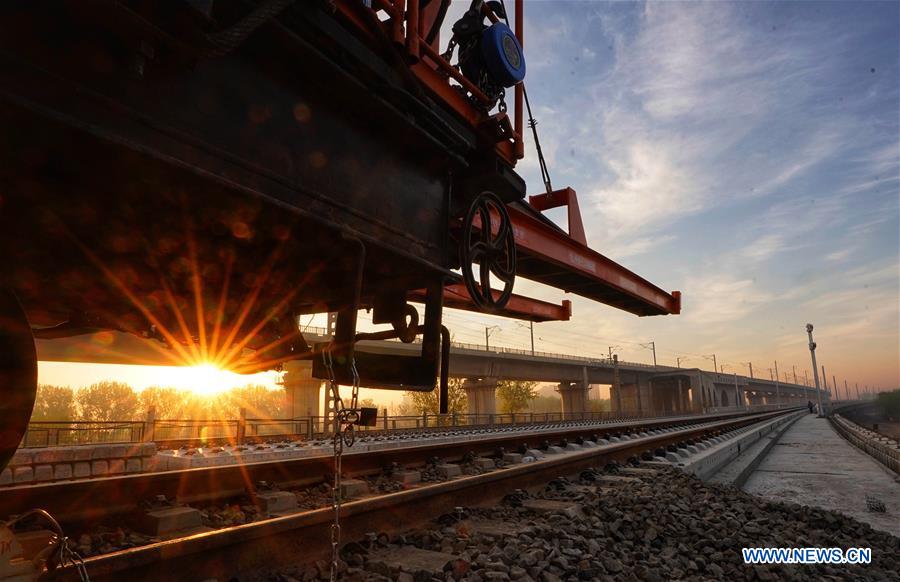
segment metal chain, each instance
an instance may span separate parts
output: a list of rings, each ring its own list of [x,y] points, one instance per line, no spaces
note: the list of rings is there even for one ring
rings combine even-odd
[[[328,380],[333,399],[334,407],[335,430],[333,436],[333,446],[334,468],[332,496],[333,521],[331,529],[332,558],[330,568],[330,582],[336,582],[338,573],[339,550],[341,539],[341,528],[340,517],[342,498],[341,490],[342,480],[342,455],[344,446],[351,447],[355,442],[355,424],[359,419],[358,410],[358,396],[360,379],[354,358],[351,357],[351,370],[353,378],[351,401],[351,406],[348,410],[344,406],[334,372],[331,345],[322,352],[324,364],[328,374]]]
[[[332,497],[333,522],[331,528],[331,534],[332,556],[330,568],[330,580],[333,582],[337,581],[338,553],[341,536],[340,514],[341,500],[341,474],[342,470],[341,463],[343,448],[343,441],[338,431],[333,434],[333,453],[334,463]],[[342,409],[338,385],[335,378],[331,350],[331,346],[327,346],[322,353],[323,362],[327,372],[335,422],[338,422],[338,417],[341,407]]]
[[[337,581],[338,570],[339,548],[341,540],[341,526],[340,522],[341,500],[341,484],[343,439],[339,433],[336,433],[333,438],[334,456],[334,472],[332,498],[333,520],[331,528],[331,534],[332,556],[330,570],[330,581],[333,582]]]

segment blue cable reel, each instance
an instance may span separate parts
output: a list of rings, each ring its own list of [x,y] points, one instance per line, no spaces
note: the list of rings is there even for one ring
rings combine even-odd
[[[526,65],[522,48],[513,32],[505,23],[497,22],[484,29],[481,38],[481,51],[486,69],[496,83],[506,88],[511,87],[523,81],[526,73]]]

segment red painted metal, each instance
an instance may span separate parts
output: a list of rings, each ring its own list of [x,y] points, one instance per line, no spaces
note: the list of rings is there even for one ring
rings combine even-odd
[[[533,196],[529,196],[529,202],[536,209],[540,211],[544,211],[562,206],[567,206],[569,236],[578,242],[587,245],[586,236],[579,207],[575,190],[569,187],[563,189]]]
[[[497,315],[534,322],[557,321],[568,321],[571,317],[571,301],[563,300],[560,305],[524,296],[514,294],[510,298],[505,308]],[[444,306],[469,311],[480,312],[469,296],[464,284],[457,283],[445,286],[444,291]],[[416,290],[408,294],[408,299],[417,302],[425,301],[425,290]],[[493,291],[495,296],[499,296],[500,291]]]
[[[407,13],[407,48],[413,61],[418,61],[420,54],[419,47],[420,43],[419,28],[419,2],[414,0],[409,3]]]
[[[508,206],[519,256],[517,267],[520,275],[641,316],[652,315],[679,314],[681,309],[680,292],[667,293],[643,278],[572,238],[528,206],[521,204],[513,204]]]
[[[450,83],[450,78],[457,82],[480,103],[488,103],[488,98],[473,83],[443,59],[437,47],[437,41],[432,45],[428,45],[423,38],[431,24],[431,19],[436,11],[436,4],[421,12],[418,2],[402,0],[378,0],[372,10],[386,12],[391,18],[383,24],[388,35],[399,44],[404,44],[411,63],[410,69],[423,85],[473,128],[489,128],[492,123],[489,113],[476,107]],[[513,166],[524,156],[523,127],[522,85],[518,84],[515,90],[513,119],[514,131],[510,139],[496,143],[495,150],[505,162]],[[366,9],[357,2],[349,0],[338,0],[335,5],[339,12],[364,36],[371,42],[376,42],[368,23],[357,12]],[[523,0],[514,0],[516,21],[515,32],[521,45],[523,38]],[[497,18],[490,9],[485,8],[486,15],[494,22]],[[492,134],[489,129],[484,134]],[[405,19],[405,31],[402,23]]]

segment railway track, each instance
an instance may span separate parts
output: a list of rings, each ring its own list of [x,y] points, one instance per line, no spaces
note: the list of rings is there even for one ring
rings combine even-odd
[[[513,490],[537,486],[559,476],[575,474],[589,467],[598,467],[720,435],[790,411],[629,421],[625,423],[554,423],[550,425],[489,430],[457,431],[457,435],[411,441],[409,446],[345,454],[343,462],[344,475],[351,477],[379,474],[388,466],[417,467],[436,457],[450,462],[472,454],[491,457],[499,451],[617,437],[611,442],[546,456],[542,460],[436,483],[424,483],[399,492],[373,495],[343,503],[342,526],[344,541],[358,539],[370,532],[396,532],[411,528],[457,507],[496,503]],[[0,500],[0,514],[13,513],[32,507],[43,507],[58,517],[68,532],[95,524],[131,522],[142,502],[159,495],[194,505],[221,503],[240,496],[253,498],[258,482],[276,483],[282,490],[318,484],[329,481],[333,459],[324,455],[286,461],[134,475],[85,481],[12,488]],[[230,579],[239,574],[330,557],[329,527],[334,516],[329,506],[146,545],[88,558],[86,564],[92,580],[158,580],[163,566],[168,580]],[[62,568],[43,576],[48,580],[79,579],[74,568]]]

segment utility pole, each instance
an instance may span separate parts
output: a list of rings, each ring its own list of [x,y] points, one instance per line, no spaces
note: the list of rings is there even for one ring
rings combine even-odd
[[[651,349],[653,354],[653,365],[657,367],[656,349],[655,345],[655,341],[652,341],[647,344],[640,344],[642,348],[643,347],[647,349]]]
[[[808,323],[806,326],[806,330],[808,334],[809,342],[809,348],[811,356],[816,391],[819,409],[819,417],[824,417],[824,410],[822,407],[821,392],[819,386],[818,372],[815,355],[815,351],[817,346],[813,339],[812,332],[814,328],[812,324]]]
[[[611,362],[613,359],[613,353],[612,353],[614,349],[618,349],[621,347],[619,346],[608,346],[608,350],[609,358],[608,358]]]
[[[753,371],[752,362],[748,362],[745,364],[749,366],[750,378],[752,379],[754,378]]]
[[[718,373],[718,368],[715,354],[711,354],[713,355],[708,355],[702,356],[704,359],[713,361],[714,365],[713,369],[714,373]]]
[[[676,357],[676,365],[679,369],[680,367],[680,363],[681,359],[680,357]]]
[[[501,329],[500,326],[495,325],[493,326],[485,326],[485,333],[486,351],[489,351],[489,337],[493,331]]]
[[[795,386],[798,382],[797,380],[796,369],[795,365],[792,365],[793,376],[794,380],[794,381]]]
[[[621,413],[622,411],[622,403],[620,385],[619,377],[618,358],[617,354],[613,354],[612,357],[614,372],[614,386],[616,394],[617,411]]]
[[[779,406],[782,404],[780,396],[780,391],[779,376],[778,371],[777,360],[775,360],[775,372],[776,394],[776,402]]]
[[[849,390],[848,383],[846,379],[844,379],[845,389],[845,394],[848,401],[852,400],[851,399]]]
[[[809,387],[809,383],[808,372],[807,370],[804,370],[804,385],[808,387]]]
[[[533,327],[534,321],[530,321],[530,328],[531,350],[531,355],[533,356],[535,355],[534,338]]]
[[[856,390],[857,400],[861,400],[860,395],[858,384],[857,382],[855,385]]]
[[[822,371],[822,375],[824,386],[826,400],[826,404],[831,408],[832,398],[831,391],[829,390],[827,382],[827,377],[824,365],[821,366]],[[836,386],[832,385],[832,389],[836,390]]]

